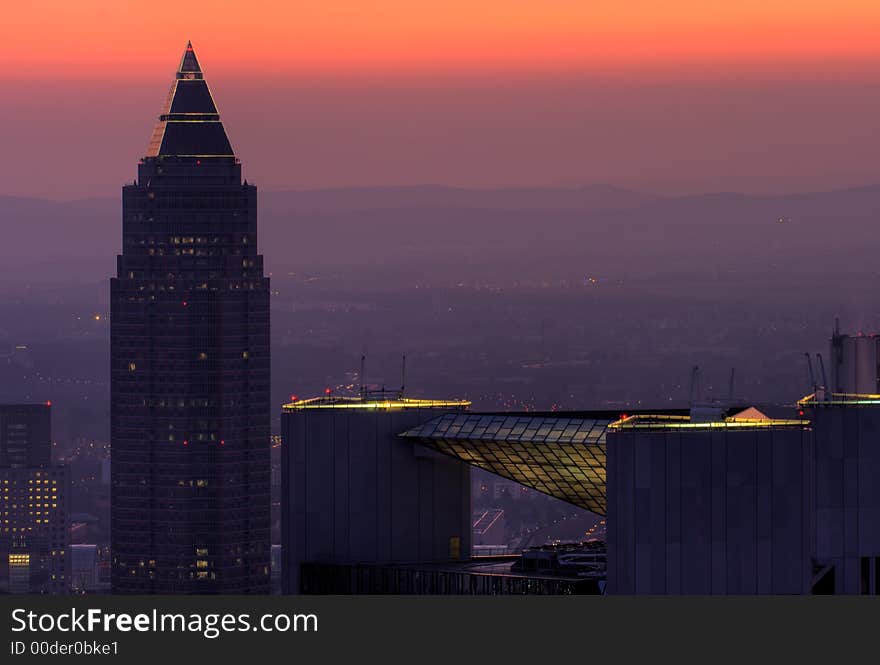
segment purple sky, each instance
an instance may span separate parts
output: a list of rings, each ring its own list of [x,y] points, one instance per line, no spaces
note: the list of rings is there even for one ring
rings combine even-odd
[[[880,111],[880,77],[871,71],[813,74],[802,68],[771,75],[669,72],[639,78],[635,71],[611,76],[564,74],[436,75],[427,80],[409,76],[290,76],[263,80],[212,69],[210,60],[202,63],[246,176],[265,190],[434,183],[472,187],[609,183],[668,193],[728,190],[763,192],[813,190],[874,183],[880,136],[875,130]],[[119,185],[133,177],[172,77],[168,59],[148,78],[68,82],[24,79],[4,84],[7,96],[0,108],[5,157],[0,164],[0,194],[63,199],[119,195]]]

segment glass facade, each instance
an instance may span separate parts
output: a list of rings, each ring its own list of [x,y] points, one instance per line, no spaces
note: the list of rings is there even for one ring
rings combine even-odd
[[[417,440],[426,446],[548,495],[558,498],[601,515],[606,511],[605,487],[606,429],[617,418],[556,415],[504,414],[449,414],[407,431],[402,436]]]

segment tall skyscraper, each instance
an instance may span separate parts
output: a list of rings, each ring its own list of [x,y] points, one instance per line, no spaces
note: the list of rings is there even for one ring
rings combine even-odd
[[[64,594],[70,589],[69,514],[69,466],[51,465],[51,410],[48,404],[0,405],[0,593],[39,593]]]
[[[269,593],[270,541],[270,449],[269,280],[263,276],[263,259],[257,252],[257,188],[241,180],[241,166],[232,149],[192,46],[188,44],[134,183],[123,187],[123,247],[111,288],[112,589],[116,593]]]

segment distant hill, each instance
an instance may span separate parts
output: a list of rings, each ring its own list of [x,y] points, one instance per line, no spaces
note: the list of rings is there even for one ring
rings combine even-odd
[[[604,185],[578,188],[523,188],[475,190],[436,186],[333,189],[260,193],[260,245],[270,272],[356,273],[361,280],[391,270],[422,277],[446,278],[468,272],[513,277],[560,272],[647,275],[686,270],[715,270],[722,265],[754,271],[764,265],[800,262],[818,272],[851,267],[880,252],[880,186],[786,196],[754,196],[732,193],[677,197],[659,197]],[[63,202],[0,196],[0,276],[12,282],[103,279],[113,274],[121,237],[120,200],[100,199]]]
[[[502,211],[561,211],[582,213],[633,208],[661,200],[661,197],[608,185],[593,185],[574,188],[530,188],[468,189],[434,185],[398,187],[357,187],[260,193],[260,203],[264,209],[293,212],[337,212],[380,209],[433,208],[467,208]]]

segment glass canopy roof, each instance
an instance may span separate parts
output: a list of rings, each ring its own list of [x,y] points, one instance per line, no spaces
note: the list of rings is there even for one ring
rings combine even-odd
[[[605,471],[606,459],[605,437],[606,429],[617,418],[558,417],[545,415],[453,413],[432,420],[401,435],[435,450],[496,474],[530,488],[602,515],[606,509]]]

